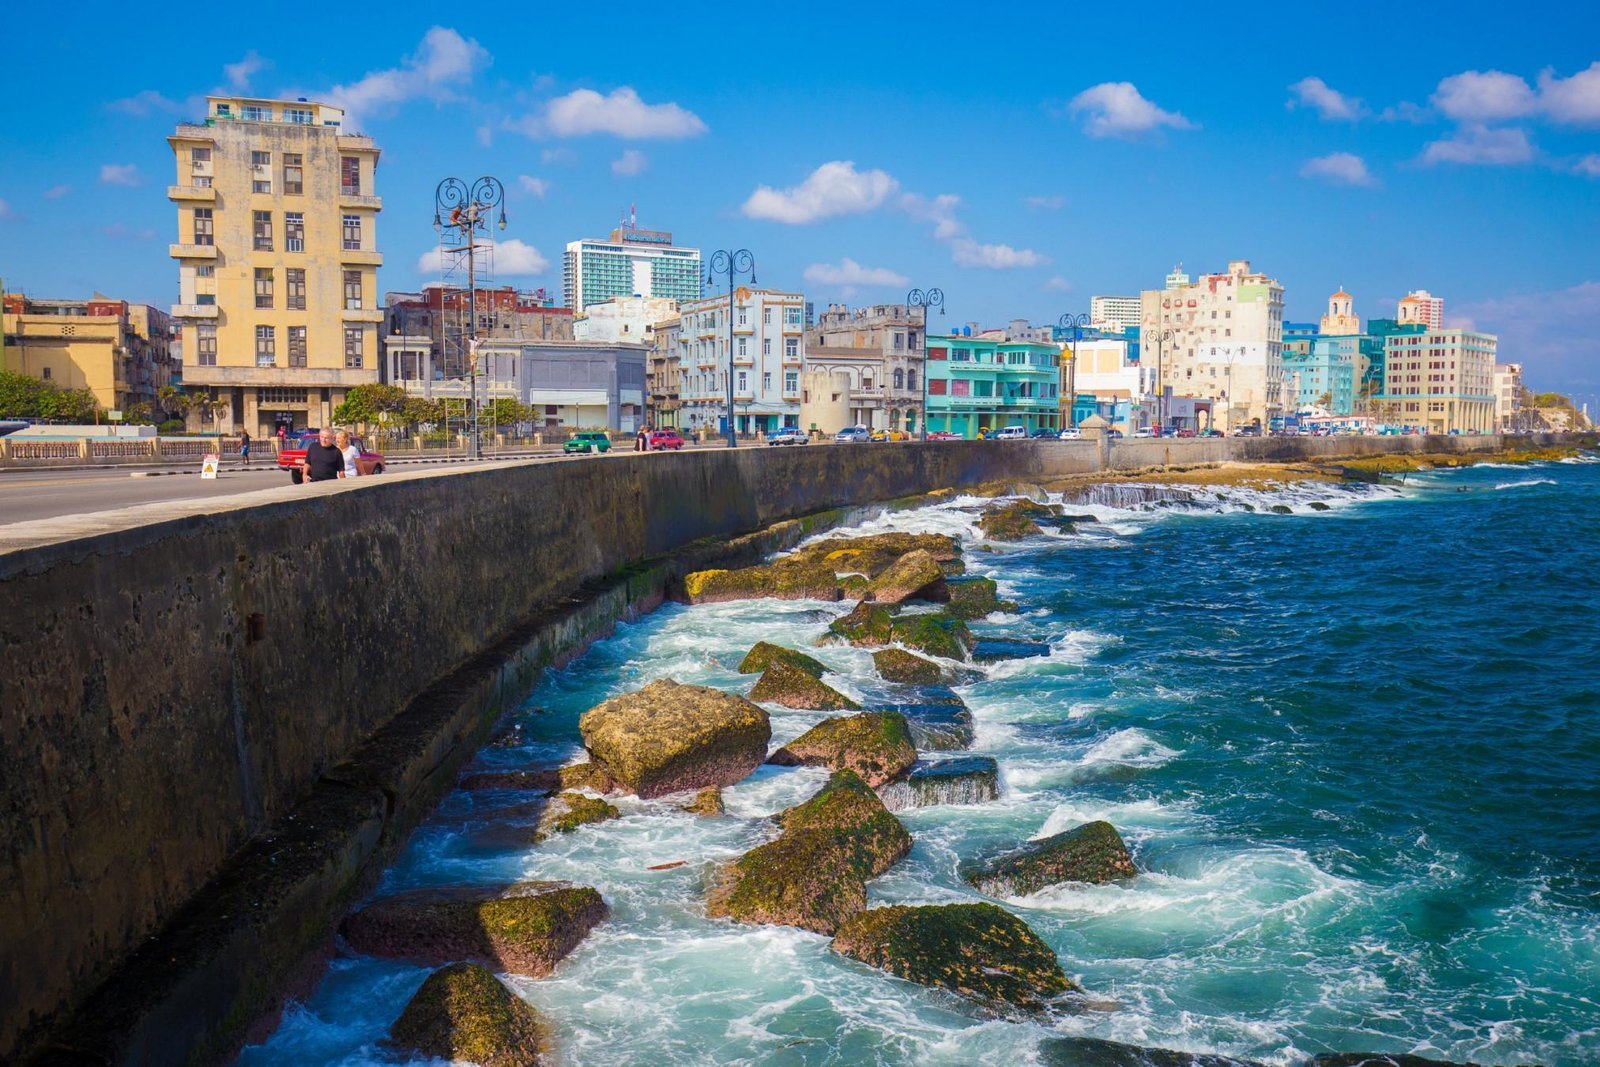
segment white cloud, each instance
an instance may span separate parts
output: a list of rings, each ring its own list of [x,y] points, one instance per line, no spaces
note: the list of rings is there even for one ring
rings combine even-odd
[[[1064,293],[1069,293],[1073,291],[1074,287],[1072,283],[1066,279],[1060,276],[1053,276],[1044,283],[1044,288],[1050,291]]]
[[[491,246],[493,274],[503,276],[528,276],[541,274],[549,268],[549,262],[536,248],[517,238],[499,241],[479,241],[479,248],[486,244]],[[417,273],[436,277],[461,266],[456,262],[465,254],[451,254],[434,247],[419,257],[416,267]]]
[[[1522,362],[1531,387],[1566,389],[1583,393],[1600,392],[1600,377],[1596,373],[1591,339],[1600,333],[1600,281],[1590,280],[1564,289],[1492,298],[1460,305],[1454,311],[1480,328],[1498,333],[1497,358],[1502,362]]]
[[[124,186],[135,186],[139,184],[139,176],[137,166],[133,164],[105,164],[100,167],[99,180],[105,184]]]
[[[1369,186],[1375,183],[1362,158],[1349,152],[1336,152],[1307,160],[1302,166],[1299,173],[1303,177],[1320,179],[1334,183],[1355,186]]]
[[[1167,126],[1180,130],[1195,128],[1194,124],[1180,114],[1164,110],[1142,96],[1133,84],[1128,82],[1104,82],[1081,92],[1069,103],[1069,113],[1085,115],[1084,129],[1090,136],[1131,138]]]
[[[1505,128],[1493,129],[1474,124],[1462,127],[1450,138],[1429,142],[1420,159],[1425,164],[1453,163],[1458,164],[1511,165],[1529,162],[1534,158],[1534,151],[1525,131],[1517,128]]]
[[[1288,88],[1298,97],[1287,104],[1291,109],[1297,104],[1315,109],[1322,119],[1332,121],[1356,121],[1366,114],[1367,110],[1361,100],[1343,94],[1328,86],[1320,77],[1305,77]]]
[[[900,201],[900,208],[915,218],[935,223],[933,235],[938,240],[950,240],[966,235],[966,228],[955,216],[955,210],[960,204],[960,198],[952,194],[941,194],[932,198],[926,198],[916,194],[905,194]]]
[[[969,238],[960,238],[952,242],[952,258],[956,265],[988,269],[1008,269],[1040,266],[1049,263],[1048,258],[1030,249],[1016,249],[1004,244],[983,244]]]
[[[143,117],[160,112],[177,113],[184,110],[184,105],[177,101],[171,100],[155,90],[144,90],[130,97],[115,100],[106,105],[109,110],[135,117]]]
[[[580,89],[550,101],[546,107],[543,124],[524,123],[523,130],[533,135],[543,129],[558,137],[574,137],[595,134],[606,134],[635,139],[674,139],[698,136],[707,132],[707,126],[698,116],[675,103],[646,104],[634,88],[623,86],[604,96],[592,89]]]
[[[545,197],[549,188],[549,182],[544,179],[528,175],[519,175],[518,183],[522,190],[529,195],[541,199]]]
[[[242,92],[248,89],[253,76],[269,64],[252,48],[237,62],[225,65],[223,69],[229,85],[235,92]]]
[[[1059,195],[1036,195],[1024,198],[1023,202],[1025,206],[1031,210],[1040,211],[1054,211],[1061,210],[1065,205],[1066,201],[1064,197]]]
[[[1577,161],[1572,168],[1574,173],[1591,178],[1600,178],[1600,154],[1592,153]]]
[[[820,166],[799,185],[782,190],[760,185],[744,204],[741,210],[746,217],[771,220],[791,224],[806,224],[832,217],[865,213],[880,207],[898,188],[898,181],[882,170],[856,171],[853,161],[831,161]]]
[[[639,150],[630,148],[623,151],[620,157],[612,161],[611,168],[613,174],[621,176],[630,176],[640,174],[647,168],[648,160],[644,153]]]
[[[1419,124],[1429,121],[1429,110],[1410,101],[1403,101],[1397,104],[1387,107],[1378,115],[1378,120],[1382,122],[1403,122],[1413,124]]]
[[[436,26],[426,32],[416,53],[404,59],[400,66],[369,73],[355,83],[335,86],[326,94],[330,102],[346,109],[348,122],[354,126],[359,118],[379,113],[413,99],[428,99],[439,103],[454,98],[455,88],[471,81],[477,70],[489,63],[489,53],[475,41],[464,38],[453,29]]]
[[[1557,78],[1550,70],[1543,71],[1538,78],[1541,109],[1550,118],[1562,123],[1577,125],[1600,125],[1600,61],[1596,61],[1584,70],[1566,79]]]
[[[1519,76],[1492,70],[1463,72],[1442,79],[1432,97],[1432,102],[1444,114],[1457,122],[1480,123],[1523,117],[1530,114],[1537,108],[1536,92]]]
[[[868,268],[845,256],[837,265],[825,263],[812,264],[806,268],[803,275],[806,281],[819,285],[850,286],[868,285],[873,286],[904,286],[910,283],[907,277],[886,268]]]
[[[555,147],[541,150],[540,155],[541,165],[547,165],[558,164],[569,165],[577,161],[577,154],[572,150],[565,147]]]
[[[43,198],[51,200],[61,199],[66,196],[72,191],[70,185],[60,184],[51,187],[42,193]]]

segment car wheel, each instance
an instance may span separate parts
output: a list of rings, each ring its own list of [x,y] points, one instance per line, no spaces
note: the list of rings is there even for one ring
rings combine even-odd
[[[384,467],[381,463],[373,467],[372,474],[382,474],[384,471]]]

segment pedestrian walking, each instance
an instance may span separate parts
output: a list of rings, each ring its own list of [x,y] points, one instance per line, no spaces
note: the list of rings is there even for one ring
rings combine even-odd
[[[641,426],[636,435],[634,449],[635,452],[643,452],[648,451],[648,433],[646,428]]]
[[[316,441],[307,446],[305,458],[301,466],[303,481],[316,482],[336,479],[343,476],[344,457],[336,446],[334,432],[328,428],[322,428]]]
[[[348,430],[340,429],[336,435],[336,446],[342,456],[342,467],[339,477],[344,478],[355,478],[360,474],[357,462],[361,451],[353,442]]]
[[[240,455],[242,460],[243,466],[250,467],[250,456],[251,438],[247,430],[241,430],[240,435]]]

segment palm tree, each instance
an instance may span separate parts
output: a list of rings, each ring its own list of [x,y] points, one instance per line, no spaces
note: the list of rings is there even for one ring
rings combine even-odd
[[[194,406],[193,399],[180,388],[169,384],[161,387],[158,391],[158,398],[161,408],[166,414],[184,419]]]

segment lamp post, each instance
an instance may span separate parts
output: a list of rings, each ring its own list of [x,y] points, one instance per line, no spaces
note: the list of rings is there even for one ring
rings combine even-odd
[[[929,421],[928,400],[928,308],[939,308],[942,317],[945,299],[941,289],[931,288],[926,290],[913,288],[907,295],[907,306],[922,308],[922,349],[923,361],[921,369],[922,398],[921,403],[921,439],[927,442]]]
[[[727,427],[728,447],[737,448],[735,417],[734,313],[735,291],[734,284],[737,274],[749,274],[751,286],[756,285],[753,254],[747,249],[715,250],[708,261],[707,286],[713,285],[716,276],[726,274],[728,287],[728,336]]]
[[[1075,409],[1076,392],[1075,387],[1076,361],[1076,350],[1084,328],[1089,325],[1091,319],[1088,313],[1073,314],[1069,312],[1060,317],[1058,324],[1062,330],[1071,332],[1071,358],[1068,369],[1067,396],[1067,429],[1076,428]]]
[[[1172,338],[1171,329],[1158,329],[1146,335],[1141,330],[1141,345],[1150,340],[1155,340],[1157,353],[1157,370],[1155,383],[1157,388],[1157,430],[1164,433],[1166,428],[1164,394],[1165,389],[1162,362],[1163,344]]]
[[[497,178],[483,175],[470,185],[458,178],[450,177],[441,181],[436,188],[436,209],[433,224],[442,241],[447,230],[460,242],[459,247],[445,247],[443,251],[466,254],[468,273],[467,312],[470,324],[463,337],[468,348],[469,394],[472,415],[472,430],[469,445],[469,456],[474,459],[480,458],[480,422],[476,385],[477,368],[476,251],[480,232],[486,234],[491,215],[498,208],[498,228],[503,231],[507,221],[504,207],[505,189]]]

